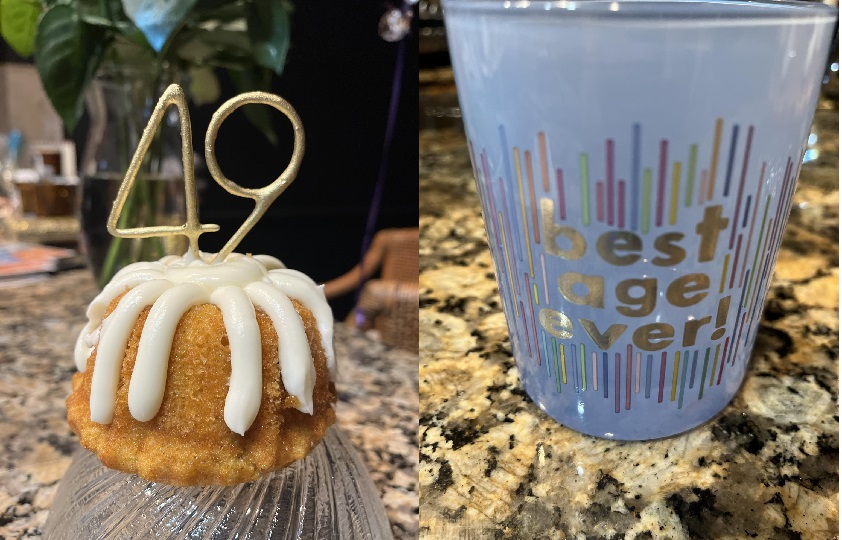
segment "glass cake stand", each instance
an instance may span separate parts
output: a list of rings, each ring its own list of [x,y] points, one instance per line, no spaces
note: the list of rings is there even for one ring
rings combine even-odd
[[[209,486],[177,487],[148,481],[104,467],[95,455],[85,450],[77,451],[68,470],[59,487],[44,529],[44,538],[48,540],[169,538],[212,539],[350,539],[393,538],[379,495],[358,455],[345,435],[335,427],[331,427],[321,443],[304,459],[254,482],[226,487]]]

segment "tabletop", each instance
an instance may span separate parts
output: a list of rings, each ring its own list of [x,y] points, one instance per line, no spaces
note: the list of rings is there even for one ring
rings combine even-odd
[[[85,269],[61,273],[42,282],[15,289],[0,289],[0,440],[4,450],[0,454],[0,538],[38,538],[60,481],[79,442],[66,423],[65,400],[71,389],[70,379],[75,370],[72,352],[77,335],[86,320],[85,309],[96,292],[93,280]],[[416,538],[418,529],[417,450],[418,400],[416,355],[387,347],[342,325],[336,325],[335,343],[340,376],[337,386],[337,423],[346,433],[370,471],[374,483],[381,492],[386,512],[396,539]]]
[[[734,401],[714,419],[678,437],[644,442],[619,442],[592,438],[562,427],[533,404],[522,388],[512,357],[463,133],[452,128],[421,132],[420,433],[421,538],[482,538],[671,539],[708,538],[821,539],[838,537],[838,113],[830,102],[816,116],[810,150],[802,171],[746,381]]]

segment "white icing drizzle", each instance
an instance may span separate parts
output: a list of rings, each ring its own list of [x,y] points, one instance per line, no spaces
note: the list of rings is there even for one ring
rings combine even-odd
[[[326,357],[326,364],[332,375],[335,375],[335,354],[333,348],[333,334],[332,313],[324,295],[323,287],[318,287],[311,281],[302,279],[303,274],[297,271],[284,269],[269,271],[267,278],[280,291],[289,297],[296,300],[313,313],[322,339],[322,344]]]
[[[254,306],[242,288],[231,286],[224,286],[211,293],[210,301],[220,308],[227,332],[231,354],[231,374],[229,388],[224,407],[224,419],[232,431],[243,435],[258,414],[262,392],[262,354],[260,330],[256,319]]]
[[[195,283],[185,282],[166,290],[152,306],[141,333],[136,360],[130,381],[128,395],[128,408],[133,417],[140,421],[149,421],[157,414],[164,397],[168,363],[176,327],[181,318],[190,307],[209,302],[209,290]]]
[[[303,323],[289,298],[271,285],[261,282],[248,284],[244,290],[255,306],[267,313],[276,328],[286,328],[287,332],[283,334],[278,332],[279,357],[283,383],[287,392],[299,400],[299,410],[309,414],[313,413],[312,393],[315,383],[315,369]],[[300,358],[308,358],[307,362],[303,363],[296,361]]]
[[[142,330],[136,362],[129,383],[128,409],[135,419],[146,422],[157,414],[164,397],[168,363],[176,327],[184,313],[193,306],[210,302],[220,308],[231,348],[231,375],[223,417],[231,430],[242,435],[251,425],[259,410],[262,394],[262,351],[254,306],[266,311],[278,333],[280,370],[284,388],[299,401],[299,411],[313,414],[312,394],[315,382],[315,368],[303,324],[290,299],[294,299],[313,312],[332,377],[336,370],[332,341],[333,318],[321,287],[304,274],[287,268],[276,258],[263,255],[251,256],[234,253],[223,262],[209,264],[214,255],[201,254],[200,258],[168,256],[156,262],[135,263],[121,270],[87,308],[89,320],[77,340],[74,355],[78,369],[83,372],[93,348],[97,346],[91,393],[91,420],[100,423],[112,422],[124,350],[139,315],[148,305],[152,307]],[[117,297],[124,293],[113,312],[103,321],[106,308]]]
[[[152,303],[170,287],[170,282],[158,279],[143,283],[134,288],[121,298],[115,311],[123,314],[119,317],[110,316],[103,322],[98,348],[96,366],[92,378],[91,403],[91,420],[100,423],[110,423],[113,418],[115,402],[113,398],[117,391],[124,352],[137,318],[143,309]]]
[[[286,269],[286,266],[278,259],[272,256],[268,255],[254,255],[253,258],[261,263],[269,270],[282,269]]]

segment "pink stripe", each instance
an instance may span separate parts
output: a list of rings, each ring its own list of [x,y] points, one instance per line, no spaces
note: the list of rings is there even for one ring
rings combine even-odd
[[[659,173],[657,191],[656,216],[656,226],[660,226],[663,224],[664,202],[664,197],[667,168],[668,146],[668,140],[662,140],[660,144],[660,154]]]
[[[636,356],[636,368],[635,389],[635,393],[639,393],[640,389],[640,380],[641,358],[641,353],[637,351]]]
[[[486,181],[489,185],[492,183],[491,176],[489,170],[486,151],[484,149],[480,155],[483,172]]]
[[[519,260],[523,260],[522,252],[520,247],[520,243],[516,244],[512,242],[512,230],[513,230],[507,204],[507,197],[505,187],[502,178],[498,178],[501,191],[501,199],[503,203],[503,211],[505,215],[506,225],[506,234],[507,232],[509,246],[517,249],[512,250],[516,251],[518,256]],[[517,278],[517,274],[515,271],[515,275]]]
[[[530,307],[530,312],[532,323],[534,342],[536,349],[536,354],[538,362],[538,366],[542,364],[541,352],[538,343],[538,336],[535,319],[534,312],[534,302],[531,300],[527,302]],[[529,283],[528,274],[524,272],[525,283],[525,287],[527,291],[526,295],[528,300],[530,298]]]
[[[737,225],[739,219],[743,193],[749,158],[751,149],[752,137],[753,139],[754,126],[749,126],[744,156],[744,160],[741,174],[740,183],[737,196],[737,204],[733,219],[732,230],[729,243],[729,249],[733,247]]]
[[[561,220],[565,220],[566,218],[565,196],[564,191],[564,180],[563,173],[561,169],[556,169],[556,177],[558,193],[559,209],[559,216]]]
[[[518,291],[514,293],[516,297],[517,296],[520,290],[520,288],[519,275],[517,271],[512,271],[515,277],[515,282],[517,290]],[[518,267],[515,266],[514,270]],[[527,296],[527,301],[528,299],[528,294]]]
[[[601,222],[604,221],[604,185],[602,181],[598,181],[596,185],[597,201],[597,221]]]
[[[621,229],[625,227],[625,182],[622,180],[618,180],[618,225]]]
[[[761,251],[762,254],[766,254],[769,244],[774,218],[769,218],[767,221],[766,233],[765,237]],[[759,285],[758,281],[762,278],[761,277],[758,270],[758,274],[755,274],[755,279],[753,287],[757,289],[755,292],[759,292]],[[758,238],[758,243],[760,240]]]
[[[658,395],[658,403],[661,403],[663,400],[663,393],[665,377],[667,356],[667,352],[665,350],[662,354],[660,371],[660,375]]]
[[[788,212],[792,202],[793,197],[794,199],[794,194],[795,188],[791,188],[787,190],[789,192],[787,196],[788,197],[786,206]],[[796,181],[797,171],[793,173],[792,183]],[[790,186],[792,185],[791,183]]]
[[[723,354],[721,360],[719,373],[717,379],[717,385],[721,384],[721,380],[724,368],[727,358],[729,346],[730,336],[726,338],[723,350]]]
[[[537,207],[534,182],[531,154],[528,150],[524,152],[525,157],[527,172],[530,205],[531,209],[532,221],[535,243],[540,245],[539,221],[537,211]]]
[[[794,175],[791,176],[793,165],[792,161],[788,157],[788,165],[784,185],[780,194],[780,198],[777,211],[775,218],[776,219],[774,229],[775,229],[773,238],[777,238],[778,230],[784,220],[782,216],[786,215],[786,209],[783,204],[784,200],[789,198],[788,194],[792,178],[793,180]]]
[[[733,288],[736,274],[739,257],[739,254],[741,246],[743,236],[741,233],[738,238],[736,250],[734,252],[734,259],[733,264],[732,271],[729,284],[729,288]]]
[[[621,370],[621,353],[615,353],[615,413],[620,413],[621,392],[620,388],[621,386],[620,382]]]
[[[476,158],[476,157],[472,141],[468,140],[470,157],[476,180],[478,193],[481,200],[483,211],[490,210],[490,205],[488,204],[488,200],[485,194],[486,190],[484,184],[485,184],[484,180],[486,177],[480,163]]]
[[[544,132],[538,132],[539,153],[541,162],[542,180],[542,185],[544,192],[549,192],[548,163],[546,145],[546,138]]]
[[[632,345],[627,345],[627,355],[626,378],[626,390],[625,409],[630,411],[631,399],[632,368]]]
[[[545,297],[545,302],[549,305],[548,287],[546,266],[545,263],[545,257],[543,251],[540,255],[541,266],[542,272],[544,289]]]
[[[735,342],[735,346],[740,343],[743,330],[746,319],[748,313],[744,311],[740,326],[737,339]],[[731,365],[733,366],[735,362],[736,358],[736,354],[733,354],[731,361]]]
[[[607,209],[607,225],[614,225],[614,142],[611,138],[606,141],[606,172],[607,194],[607,199],[606,203]]]
[[[761,170],[756,193],[754,207],[752,213],[752,218],[747,243],[740,275],[740,286],[743,286],[748,255],[752,240],[757,214],[758,207],[760,206],[760,199],[759,197],[765,174],[766,162],[762,162]]]
[[[527,344],[528,348],[528,354],[531,358],[533,356],[532,353],[530,339],[525,316],[525,311],[524,306],[522,301],[519,301],[520,307],[520,311],[522,319],[525,336],[525,340]]]
[[[700,173],[699,194],[698,200],[698,204],[700,205],[704,204],[704,196],[706,188],[707,178],[707,170],[703,169]]]

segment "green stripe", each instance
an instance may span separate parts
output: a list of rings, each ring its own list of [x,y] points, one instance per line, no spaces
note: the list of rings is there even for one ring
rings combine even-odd
[[[755,281],[755,273],[760,249],[763,242],[763,235],[766,224],[766,219],[770,202],[770,196],[768,194],[767,199],[762,220],[760,233],[759,234],[750,277],[746,287],[751,287],[752,295],[753,295]],[[743,308],[747,306],[749,301],[749,294],[746,294],[744,300]]]
[[[649,230],[649,210],[651,191],[651,183],[652,173],[651,169],[644,169],[643,196],[642,226],[642,231],[645,235]]]
[[[697,158],[697,145],[695,144],[690,145],[690,150],[688,166],[687,187],[685,197],[685,206],[689,208],[692,204],[694,184],[695,180],[695,174]]]
[[[544,355],[548,377],[552,376],[551,369],[551,365],[549,359],[549,355],[547,351],[547,342],[548,336],[546,332],[542,332],[542,345],[544,349]]]
[[[681,382],[681,386],[679,392],[678,409],[681,409],[683,402],[683,398],[685,386],[686,374],[687,368],[689,361],[689,351],[685,351],[683,368],[682,369]]]
[[[699,388],[698,399],[702,399],[703,395],[704,386],[704,382],[710,354],[710,348],[707,348],[704,360],[703,369],[702,376],[701,374]]]
[[[580,343],[581,373],[582,371],[582,390],[587,390],[587,375],[585,351],[585,347],[583,343]]]
[[[588,157],[587,153],[582,153],[580,156],[580,166],[581,186],[582,202],[583,224],[587,226],[590,224],[589,205],[589,184],[588,161]]]

